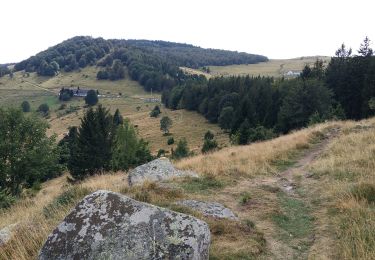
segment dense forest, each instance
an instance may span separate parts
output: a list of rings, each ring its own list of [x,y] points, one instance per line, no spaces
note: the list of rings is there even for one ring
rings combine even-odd
[[[25,70],[29,72],[36,72],[40,75],[47,76],[54,76],[61,70],[70,71],[92,65],[97,65],[105,67],[98,75],[98,79],[105,79],[116,80],[124,77],[123,69],[117,65],[118,71],[111,68],[116,60],[122,61],[122,65],[127,66],[130,73],[131,78],[140,82],[146,89],[150,89],[152,84],[155,90],[162,90],[165,86],[169,87],[176,84],[182,72],[178,71],[180,66],[184,66],[196,68],[207,65],[215,65],[248,64],[267,61],[267,57],[259,55],[212,49],[205,49],[191,45],[160,41],[134,40],[105,40],[101,38],[94,38],[82,36],[78,36],[67,40],[61,43],[35,55],[15,65],[15,71]]]
[[[351,50],[342,45],[330,62],[327,68],[323,68],[323,61],[317,60],[313,67],[306,66],[300,76],[294,79],[276,79],[268,77],[229,77],[213,78],[209,80],[202,76],[192,76],[183,83],[171,88],[165,88],[162,97],[163,104],[172,109],[185,109],[197,111],[205,116],[210,122],[217,123],[224,129],[230,132],[235,142],[245,144],[252,141],[271,138],[277,134],[286,133],[291,130],[330,119],[359,119],[374,115],[375,111],[375,59],[367,37],[358,51],[358,55],[353,56]]]

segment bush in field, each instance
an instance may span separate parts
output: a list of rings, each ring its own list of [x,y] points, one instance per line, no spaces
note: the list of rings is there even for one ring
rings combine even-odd
[[[173,151],[172,157],[176,159],[180,159],[189,156],[189,150],[187,142],[185,138],[183,138],[178,141],[177,146],[175,151]]]
[[[150,113],[150,117],[155,117],[155,118],[159,116],[160,112],[161,114],[160,108],[157,104],[152,111]]]
[[[30,105],[28,101],[23,101],[21,105],[22,111],[25,112],[30,112],[31,110]]]
[[[172,137],[168,138],[167,143],[169,145],[175,144],[174,143],[174,139],[175,138]]]
[[[85,103],[90,106],[93,106],[97,104],[98,102],[98,96],[96,91],[94,90],[89,90],[87,93],[86,97],[85,98]]]
[[[201,151],[203,152],[201,153],[206,153],[210,151],[215,150],[218,146],[217,142],[214,138],[214,134],[210,131],[207,131],[205,134],[204,139],[204,143]]]
[[[160,121],[160,130],[162,130],[163,131],[165,135],[169,133],[169,130],[172,125],[172,121],[168,116],[164,116]]]

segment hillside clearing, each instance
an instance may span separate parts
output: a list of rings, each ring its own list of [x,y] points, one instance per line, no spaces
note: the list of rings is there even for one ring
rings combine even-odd
[[[318,58],[323,60],[325,67],[328,63],[331,57],[319,56],[315,56],[313,57],[303,57],[292,59],[272,59],[266,62],[262,62],[255,64],[243,64],[239,65],[219,66],[209,66],[210,72],[208,77],[217,76],[233,76],[231,75],[244,76],[248,75],[253,76],[262,76],[283,77],[281,76],[290,77],[286,75],[289,71],[294,72],[300,72],[305,65],[312,65]],[[190,69],[186,72],[198,74],[205,75],[208,73],[198,70],[194,70]]]
[[[147,99],[151,97],[150,93],[146,92],[137,82],[127,79],[112,81],[101,81],[96,79],[96,74],[99,68],[93,67],[87,67],[79,71],[67,73],[63,72],[53,78],[37,76],[35,72],[27,74],[22,72],[15,73],[13,79],[7,76],[0,78],[0,102],[2,107],[13,106],[19,107],[22,101],[26,100],[30,101],[31,109],[35,111],[41,103],[48,103],[51,112],[48,121],[50,124],[49,135],[57,134],[57,139],[61,139],[67,132],[69,126],[78,126],[81,118],[86,110],[84,107],[84,100],[81,98],[74,98],[68,102],[62,102],[58,101],[57,94],[62,87],[68,87],[75,88],[78,86],[83,89],[93,89],[98,90],[100,94],[107,96],[100,99],[100,103],[109,108],[112,114],[118,109],[124,117],[129,118],[132,124],[137,126],[140,136],[150,143],[151,150],[155,155],[160,148],[169,151],[176,145],[167,145],[168,136],[163,136],[159,125],[160,118],[152,118],[148,115],[155,105],[161,106],[162,114],[160,116],[167,115],[174,121],[170,132],[176,141],[184,136],[187,139],[190,149],[199,154],[203,143],[203,137],[206,131],[210,130],[215,134],[220,146],[224,147],[229,145],[229,139],[228,134],[224,133],[217,125],[211,124],[202,116],[197,113],[184,110],[171,110],[163,107],[160,103],[148,102]],[[67,109],[58,110],[62,103],[66,103]],[[157,99],[160,99],[160,93],[154,93],[152,96]]]

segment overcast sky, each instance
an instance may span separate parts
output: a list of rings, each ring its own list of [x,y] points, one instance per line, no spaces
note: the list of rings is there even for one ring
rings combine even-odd
[[[65,0],[61,1],[45,0],[3,0],[0,5],[1,36],[0,41],[0,63],[15,62],[22,60],[62,41],[77,35],[86,35],[105,38],[140,39],[162,40],[189,43],[203,47],[242,51],[265,55],[271,58],[289,58],[316,55],[332,55],[342,42],[356,50],[366,34],[375,42],[375,0],[312,0],[308,1],[296,0],[231,0],[227,1],[195,0],[86,0]]]

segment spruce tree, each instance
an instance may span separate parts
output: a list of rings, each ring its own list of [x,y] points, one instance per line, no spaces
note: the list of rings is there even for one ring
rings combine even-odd
[[[124,123],[122,122],[124,121],[122,115],[120,113],[119,109],[116,109],[115,113],[113,117],[113,122],[115,126],[118,126]]]
[[[246,118],[241,125],[239,129],[239,133],[238,142],[239,144],[244,145],[248,143],[250,134],[250,125],[248,119]]]
[[[73,177],[77,179],[81,179],[87,175],[92,175],[101,171],[109,170],[112,154],[114,131],[113,119],[108,110],[100,105],[94,111],[91,107],[86,113],[81,121],[81,125],[79,128],[76,140],[71,145],[70,161],[68,167]]]

